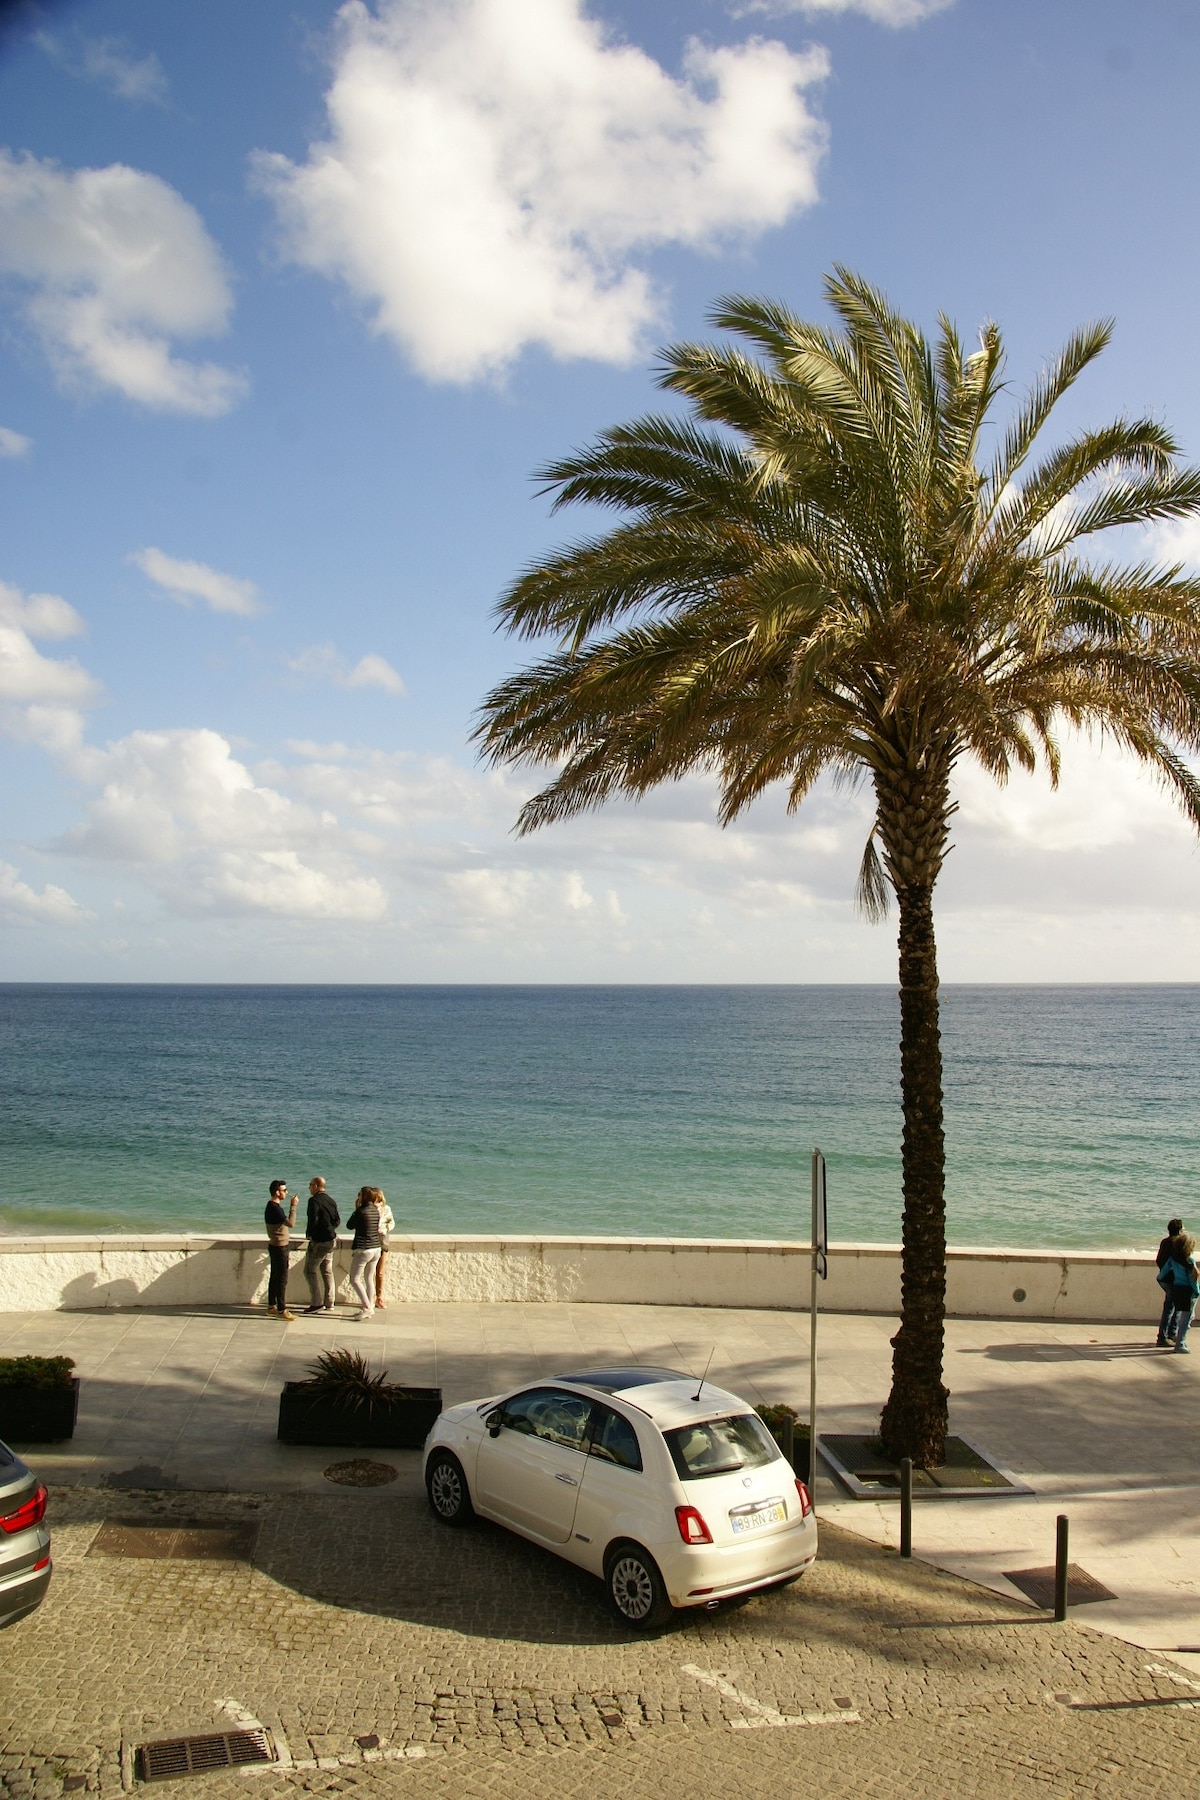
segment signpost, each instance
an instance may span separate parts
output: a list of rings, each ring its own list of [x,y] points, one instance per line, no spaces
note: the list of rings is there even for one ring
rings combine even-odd
[[[815,1503],[817,1450],[817,1282],[828,1278],[828,1238],[825,1159],[819,1147],[813,1149],[811,1163],[811,1193],[812,1207],[811,1230],[810,1311],[810,1370],[808,1487]]]

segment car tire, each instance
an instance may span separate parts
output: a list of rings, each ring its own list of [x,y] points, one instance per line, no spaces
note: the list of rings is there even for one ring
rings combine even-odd
[[[653,1558],[636,1543],[625,1541],[612,1546],[605,1559],[605,1585],[611,1607],[620,1621],[632,1629],[645,1632],[662,1630],[673,1617],[674,1611],[659,1570]]]
[[[437,1519],[448,1526],[459,1527],[469,1524],[475,1516],[464,1471],[457,1459],[448,1451],[435,1451],[426,1466],[426,1486],[430,1507]]]

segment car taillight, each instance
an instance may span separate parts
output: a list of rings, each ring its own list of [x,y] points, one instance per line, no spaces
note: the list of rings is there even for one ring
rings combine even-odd
[[[795,1484],[799,1499],[802,1519],[808,1517],[813,1511],[813,1505],[809,1491],[806,1486],[801,1480],[797,1479]]]
[[[686,1545],[712,1544],[712,1537],[705,1521],[696,1508],[686,1505],[676,1507],[675,1514],[680,1535]]]
[[[47,1500],[47,1488],[40,1483],[32,1497],[15,1511],[0,1518],[0,1529],[10,1535],[30,1528],[40,1523],[45,1515]]]

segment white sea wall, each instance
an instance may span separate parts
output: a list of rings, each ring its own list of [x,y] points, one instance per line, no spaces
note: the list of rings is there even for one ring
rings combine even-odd
[[[393,1237],[386,1281],[392,1303],[562,1301],[808,1310],[811,1266],[807,1245],[785,1242],[456,1235]],[[164,1236],[0,1238],[0,1312],[242,1306],[266,1300],[267,1256],[264,1238]],[[948,1257],[948,1314],[953,1317],[1018,1318],[1118,1323],[1156,1320],[1160,1301],[1151,1254],[951,1248]],[[900,1253],[897,1245],[841,1244],[830,1248],[828,1280],[819,1284],[822,1310],[896,1316],[900,1298]],[[307,1303],[300,1242],[296,1242],[288,1298],[294,1309]],[[338,1246],[335,1267],[339,1298],[348,1300],[349,1240]]]

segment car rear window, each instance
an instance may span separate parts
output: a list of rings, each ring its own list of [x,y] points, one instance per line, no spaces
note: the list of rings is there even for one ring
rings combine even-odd
[[[703,1422],[666,1431],[664,1436],[680,1480],[691,1481],[761,1466],[777,1459],[780,1453],[773,1438],[756,1415],[747,1413]]]

